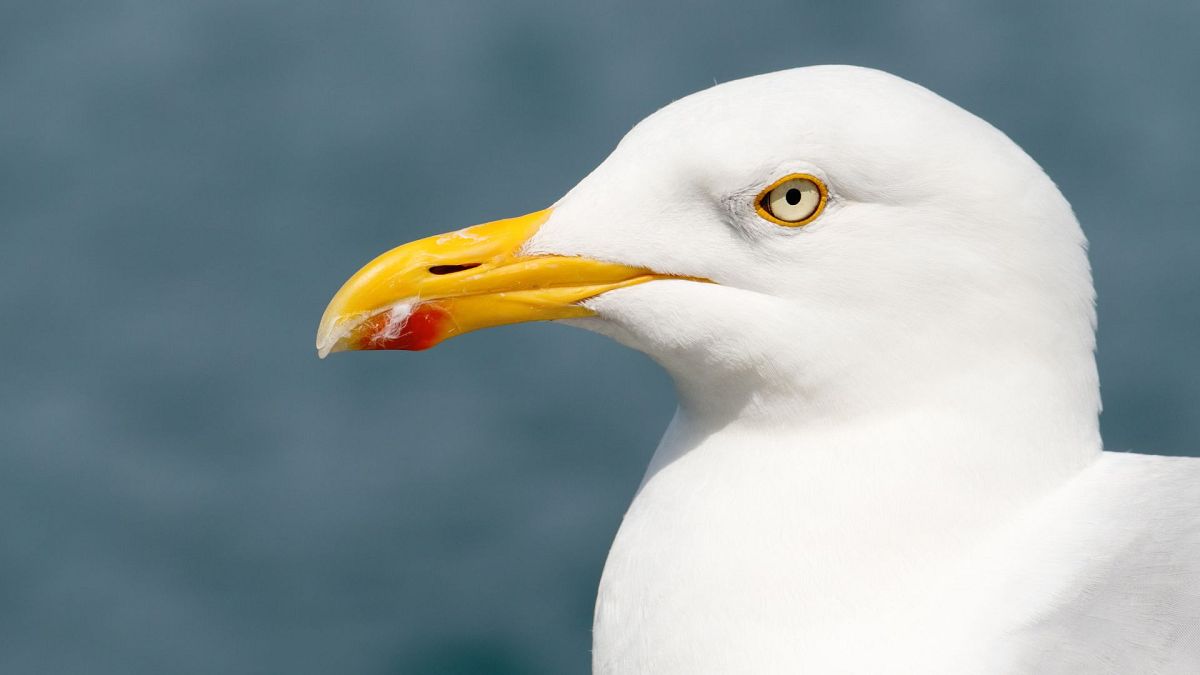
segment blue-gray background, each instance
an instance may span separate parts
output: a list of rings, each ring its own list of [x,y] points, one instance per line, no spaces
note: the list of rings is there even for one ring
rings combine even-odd
[[[733,2],[667,6],[648,2],[434,3],[138,0],[70,3],[43,0],[0,7],[0,508],[0,673],[560,673],[586,671],[592,598],[610,538],[674,403],[669,381],[646,359],[593,335],[558,326],[524,325],[470,335],[423,354],[369,353],[316,360],[312,335],[325,303],[344,278],[377,252],[417,236],[544,207],[598,163],[631,125],[663,104],[718,81],[804,64],[839,62],[882,67],[926,85],[998,125],[1041,162],[1070,198],[1089,234],[1100,296],[1104,429],[1109,448],[1193,455],[1200,447],[1200,372],[1195,354],[1200,324],[1200,132],[1200,3],[1005,2],[969,9],[955,3]]]

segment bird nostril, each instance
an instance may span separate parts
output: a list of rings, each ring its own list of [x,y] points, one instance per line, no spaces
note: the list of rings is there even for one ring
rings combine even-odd
[[[431,274],[442,275],[451,274],[471,269],[479,266],[481,263],[465,263],[467,264],[449,265],[437,265],[429,267],[428,270]]]

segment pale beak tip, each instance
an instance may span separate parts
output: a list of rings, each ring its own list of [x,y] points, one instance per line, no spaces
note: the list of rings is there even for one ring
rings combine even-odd
[[[346,321],[331,318],[327,319],[323,317],[317,336],[315,345],[319,359],[323,359],[332,353],[347,350],[347,338],[350,331]]]
[[[328,356],[333,353],[349,351],[348,341],[343,339],[340,339],[322,344],[319,343],[316,348],[318,358],[323,360]]]
[[[318,358],[323,360],[330,354],[334,352],[336,345],[324,344],[317,342],[316,349]]]

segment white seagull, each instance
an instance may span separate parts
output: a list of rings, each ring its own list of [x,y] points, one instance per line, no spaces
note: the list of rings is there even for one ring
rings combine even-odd
[[[876,70],[822,65],[724,83],[674,102],[637,125],[603,163],[551,208],[406,244],[380,256],[349,279],[328,306],[317,334],[317,350],[424,349],[461,332],[521,321],[566,319],[646,353],[670,372],[680,402],[608,555],[595,609],[593,669],[602,674],[811,673],[1200,673],[1200,460],[1103,452],[1098,425],[1100,398],[1094,354],[1094,293],[1084,237],[1067,201],[1038,165],[1001,131],[922,87]]]

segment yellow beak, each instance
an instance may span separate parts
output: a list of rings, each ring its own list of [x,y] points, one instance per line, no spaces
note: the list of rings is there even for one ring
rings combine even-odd
[[[320,357],[343,350],[423,350],[448,338],[483,328],[521,322],[583,317],[593,314],[578,302],[605,292],[663,277],[648,270],[578,257],[521,255],[521,247],[549,217],[550,209],[519,217],[487,223],[409,243],[384,253],[353,275],[334,296],[322,316],[315,343]]]

